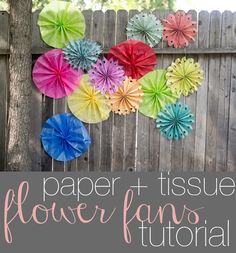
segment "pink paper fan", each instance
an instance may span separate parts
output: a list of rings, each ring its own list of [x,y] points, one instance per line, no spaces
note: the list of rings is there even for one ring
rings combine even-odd
[[[83,73],[81,70],[75,70],[64,60],[63,51],[60,49],[54,49],[49,51],[43,55],[39,57],[34,66],[33,71],[33,80],[38,89],[44,94],[49,97],[54,98],[61,98],[70,95],[76,88],[79,84],[80,79]]]
[[[163,40],[167,42],[169,46],[173,46],[176,48],[182,48],[186,47],[190,44],[188,43],[194,42],[194,37],[196,36],[197,32],[197,23],[194,21],[192,21],[192,16],[182,11],[179,11],[174,14],[169,14],[166,19],[163,20],[164,29],[163,30]]]
[[[103,93],[109,92],[107,93],[111,94],[117,91],[119,86],[123,85],[124,75],[124,71],[122,66],[118,64],[118,61],[113,61],[113,59],[108,60],[104,57],[103,59],[99,59],[96,63],[97,64],[93,64],[91,70],[88,71],[89,76],[91,84],[91,85],[95,87],[95,89],[100,91]]]

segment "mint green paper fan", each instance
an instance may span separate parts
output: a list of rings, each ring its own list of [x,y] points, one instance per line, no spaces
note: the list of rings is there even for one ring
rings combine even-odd
[[[141,14],[136,14],[133,18],[132,17],[128,23],[126,30],[127,30],[127,37],[128,39],[137,40],[141,41],[147,44],[151,47],[153,47],[161,41],[163,31],[163,27],[160,21],[153,14],[143,13],[139,13]]]
[[[39,13],[38,23],[43,41],[50,46],[57,48],[62,48],[66,46],[70,41],[80,39],[84,37],[85,29],[85,20],[83,14],[79,11],[77,7],[72,4],[68,2],[62,1],[53,1],[44,7],[40,14]]]
[[[166,74],[165,70],[160,69],[148,73],[140,79],[139,79],[142,89],[144,93],[143,98],[143,100],[140,106],[139,111],[146,116],[153,118],[157,118],[157,115],[161,109],[162,108],[167,104],[171,104],[175,103],[178,97],[176,93],[172,92],[169,86],[167,86]]]

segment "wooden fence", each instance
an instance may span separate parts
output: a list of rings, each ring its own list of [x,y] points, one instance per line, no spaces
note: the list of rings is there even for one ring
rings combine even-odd
[[[55,100],[42,96],[32,85],[33,93],[32,97],[31,132],[30,148],[32,153],[33,165],[33,170],[54,171],[150,171],[160,170],[164,171],[168,170],[177,171],[236,171],[236,14],[229,11],[222,13],[214,11],[210,14],[204,10],[198,14],[194,11],[190,11],[194,20],[198,20],[198,35],[195,43],[186,49],[178,49],[168,48],[165,43],[161,43],[155,48],[158,58],[158,68],[166,68],[174,59],[185,55],[193,57],[199,61],[205,73],[205,79],[201,88],[195,94],[183,99],[191,108],[196,116],[196,120],[193,132],[184,140],[171,142],[164,139],[155,128],[155,123],[152,119],[145,117],[139,113],[133,113],[125,117],[111,114],[108,120],[99,124],[86,125],[92,138],[93,143],[89,151],[78,159],[65,163],[54,161],[43,151],[40,141],[40,133],[43,122],[52,115],[68,110],[66,99]],[[116,13],[111,10],[105,13],[98,11],[84,11],[86,22],[86,37],[97,41],[103,45],[105,52],[115,44],[126,40],[125,29],[129,18],[139,12],[134,10],[129,12],[121,10]],[[8,16],[7,12],[0,12],[0,165],[4,169],[7,126],[8,72],[9,45],[8,40],[9,35]],[[36,24],[38,13],[33,14],[33,25],[32,54],[34,59],[49,49],[42,41]],[[152,12],[160,19],[165,18],[169,11],[156,11]]]

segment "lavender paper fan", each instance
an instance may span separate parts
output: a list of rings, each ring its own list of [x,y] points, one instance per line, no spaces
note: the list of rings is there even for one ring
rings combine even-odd
[[[91,65],[97,61],[98,57],[101,53],[102,51],[101,46],[97,43],[93,41],[85,39],[74,41],[73,41],[68,44],[63,50],[65,58],[71,64],[73,68],[78,69],[88,70],[91,66]]]
[[[124,75],[124,71],[122,66],[118,64],[118,62],[113,60],[113,59],[108,60],[104,57],[103,59],[99,59],[96,63],[97,64],[92,64],[92,67],[88,72],[91,85],[95,87],[95,89],[101,91],[103,94],[107,92],[107,93],[111,94],[117,91],[119,86],[123,85],[123,80],[125,79]]]

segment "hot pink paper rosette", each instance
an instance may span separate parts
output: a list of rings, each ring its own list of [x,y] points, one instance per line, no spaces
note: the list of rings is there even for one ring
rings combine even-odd
[[[169,46],[173,46],[176,48],[182,48],[187,47],[190,43],[194,42],[194,37],[196,36],[197,32],[197,23],[194,21],[192,21],[192,16],[182,11],[179,11],[174,14],[169,14],[166,19],[163,20],[164,29],[163,30],[163,40],[167,42]]]
[[[49,51],[43,55],[39,57],[34,66],[33,71],[33,80],[38,89],[45,95],[49,97],[58,99],[69,95],[75,90],[78,85],[83,73],[81,70],[74,70],[65,60],[63,55],[63,51],[60,49],[54,49]]]
[[[119,86],[123,85],[123,80],[125,79],[124,75],[124,71],[122,66],[118,64],[118,61],[114,61],[113,59],[108,60],[104,57],[103,59],[99,59],[96,63],[97,64],[93,64],[91,70],[88,71],[90,81],[91,85],[95,87],[95,89],[101,91],[103,94],[107,92],[107,93],[111,94],[117,91]]]

